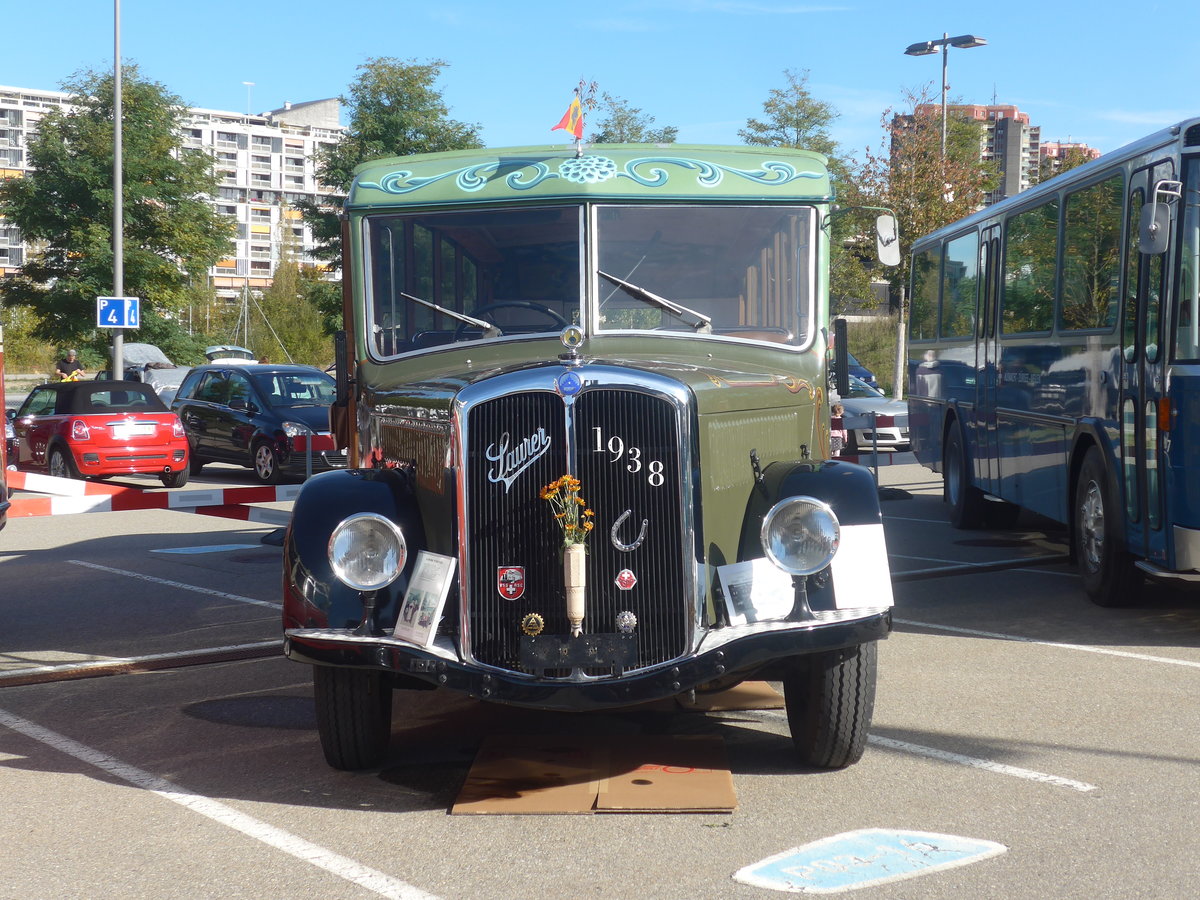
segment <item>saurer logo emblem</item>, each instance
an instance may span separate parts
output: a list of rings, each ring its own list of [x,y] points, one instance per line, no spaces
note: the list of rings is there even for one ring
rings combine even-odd
[[[513,482],[548,450],[551,445],[552,440],[543,427],[538,427],[536,431],[515,443],[508,432],[503,433],[499,441],[489,444],[485,451],[486,458],[496,464],[488,470],[487,477],[490,482],[498,484],[503,482],[507,494]]]

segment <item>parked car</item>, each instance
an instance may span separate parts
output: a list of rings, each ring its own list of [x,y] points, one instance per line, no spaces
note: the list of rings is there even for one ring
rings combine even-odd
[[[873,446],[879,449],[894,450],[909,450],[908,403],[891,399],[858,377],[849,375],[849,392],[844,397],[831,392],[831,403],[839,403],[844,407],[843,426],[847,432],[847,441],[843,452],[849,454],[870,452]],[[871,413],[879,417],[890,417],[892,424],[876,424],[872,428]]]
[[[253,351],[246,348],[234,345],[216,345],[205,348],[205,357],[210,362],[222,362],[240,364],[254,363],[258,360]]]
[[[233,361],[201,365],[191,370],[177,392],[172,408],[182,420],[191,450],[191,472],[196,475],[207,462],[226,462],[252,467],[259,481],[270,484],[346,465],[346,454],[337,452],[329,428],[329,409],[334,397],[335,379],[310,366],[240,363]]]
[[[853,354],[847,352],[848,370],[850,374],[857,377],[869,386],[878,390],[878,383],[875,375],[855,358]]]
[[[137,381],[149,384],[166,404],[170,404],[178,387],[191,366],[180,366],[170,360],[160,348],[153,344],[132,342],[123,344],[122,357],[125,380]],[[95,376],[95,380],[109,380],[112,376],[110,371],[101,371]]]
[[[7,513],[10,506],[9,491],[7,485],[6,469],[9,458],[9,449],[12,444],[13,431],[11,422],[6,411],[4,417],[6,436],[4,450],[0,454],[0,531],[4,528],[7,522]]]
[[[22,470],[43,470],[54,476],[72,478],[155,473],[167,488],[185,485],[190,475],[186,437],[180,419],[166,407],[150,386],[132,381],[89,381],[45,383],[34,388],[13,415],[14,452],[9,461]]]

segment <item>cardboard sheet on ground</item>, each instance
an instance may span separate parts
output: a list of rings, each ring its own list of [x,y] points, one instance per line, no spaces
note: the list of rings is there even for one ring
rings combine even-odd
[[[484,742],[450,813],[459,814],[588,814],[600,812],[732,812],[737,802],[722,740],[715,736],[521,736],[490,736]]]
[[[760,681],[746,681],[727,690],[711,693],[697,693],[694,701],[679,698],[678,703],[684,709],[707,711],[729,711],[755,709],[780,709],[785,707],[784,697],[768,683]]]

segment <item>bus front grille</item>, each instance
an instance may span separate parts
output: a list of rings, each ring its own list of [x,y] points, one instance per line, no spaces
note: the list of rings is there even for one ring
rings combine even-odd
[[[684,533],[682,480],[687,449],[682,447],[678,408],[669,399],[634,389],[593,386],[567,401],[553,392],[531,391],[493,398],[471,407],[467,420],[465,625],[471,654],[479,663],[519,672],[523,619],[535,614],[543,621],[545,635],[569,635],[561,557],[562,535],[550,504],[539,496],[541,488],[565,474],[577,476],[595,527],[588,540],[585,634],[614,634],[634,619],[638,669],[675,659],[685,652],[694,593],[691,536]],[[608,671],[585,669],[590,674],[604,676]]]

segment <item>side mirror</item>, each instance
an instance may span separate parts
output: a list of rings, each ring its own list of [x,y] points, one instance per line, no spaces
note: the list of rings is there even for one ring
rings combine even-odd
[[[335,404],[342,407],[346,406],[349,396],[349,365],[347,343],[347,333],[342,330],[335,333],[334,338],[335,368],[334,374],[335,380]]]
[[[847,322],[843,317],[833,320],[834,334],[834,387],[840,397],[846,397],[849,393],[848,368],[848,337]]]
[[[237,410],[243,410],[247,409],[247,402],[242,398],[232,398],[229,403],[229,408]]]
[[[1149,202],[1142,206],[1139,227],[1139,252],[1150,255],[1163,254],[1167,248],[1169,233],[1169,207],[1165,204]]]
[[[899,265],[901,260],[898,227],[894,214],[887,213],[877,217],[876,223],[877,254],[881,264],[888,267],[893,267]]]

